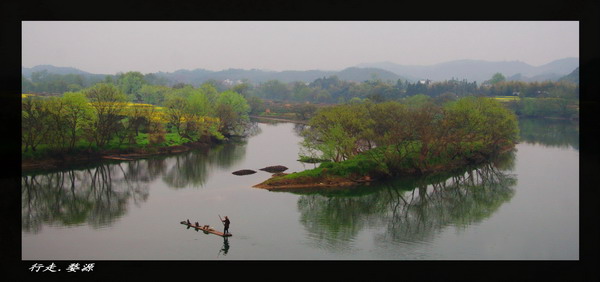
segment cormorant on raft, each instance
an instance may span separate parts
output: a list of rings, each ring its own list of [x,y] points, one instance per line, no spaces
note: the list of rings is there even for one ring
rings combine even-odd
[[[208,225],[200,226],[200,225],[197,221],[196,223],[192,225],[193,224],[188,223],[188,221],[181,221],[180,223],[189,227],[191,227],[195,229],[196,231],[199,230],[200,230],[206,233],[210,233],[223,237],[230,237],[233,235],[230,233],[224,233],[216,230]]]
[[[256,173],[256,171],[247,169],[243,169],[245,170],[239,170],[232,173],[232,174],[237,175],[247,175]]]
[[[282,172],[288,169],[287,167],[279,165],[275,165],[277,166],[270,166],[263,168],[262,168],[259,170],[266,171],[272,173],[277,173]]]

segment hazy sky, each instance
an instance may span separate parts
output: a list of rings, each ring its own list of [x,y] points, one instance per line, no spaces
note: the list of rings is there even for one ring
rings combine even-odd
[[[575,21],[469,21],[463,22],[449,21],[283,21],[112,21],[23,21],[22,26],[22,66],[27,67],[43,64],[76,68],[93,73],[114,74],[118,72],[137,71],[144,73],[201,68],[216,71],[231,68],[276,70],[339,70],[362,63],[387,61],[405,65],[428,65],[460,59],[473,59],[491,61],[520,61],[536,66],[567,57],[579,57],[579,23]]]

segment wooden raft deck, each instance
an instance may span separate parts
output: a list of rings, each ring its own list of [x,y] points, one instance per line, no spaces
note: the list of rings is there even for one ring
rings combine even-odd
[[[219,231],[210,229],[203,228],[202,226],[197,226],[193,224],[189,224],[185,221],[181,221],[180,223],[189,227],[196,228],[194,229],[201,230],[207,233],[211,233],[222,237],[231,237],[232,235],[231,233],[225,234]]]

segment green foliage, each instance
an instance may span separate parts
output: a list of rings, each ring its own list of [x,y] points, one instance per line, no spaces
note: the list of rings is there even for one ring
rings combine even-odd
[[[516,116],[494,99],[478,97],[468,97],[447,103],[442,106],[432,103],[427,96],[421,96],[405,104],[390,102],[375,104],[370,102],[341,105],[320,110],[310,122],[310,127],[305,131],[303,144],[310,157],[319,157],[332,160],[336,163],[324,163],[320,167],[335,175],[342,176],[373,173],[393,175],[404,173],[423,173],[437,170],[441,167],[450,167],[496,153],[515,144],[518,138],[518,129]]]
[[[41,144],[49,130],[48,124],[49,116],[49,111],[44,101],[35,97],[26,97],[22,102],[21,120],[22,130],[22,142],[24,151],[27,152],[30,148],[32,151],[36,151],[37,146]]]
[[[304,156],[300,156],[298,160],[298,161],[306,163],[321,163],[328,162],[331,160],[327,159],[314,157]]]
[[[402,102],[410,107],[415,108],[420,108],[425,106],[430,103],[432,103],[432,99],[428,96],[424,94],[419,94],[404,98]]]
[[[195,91],[189,95],[187,99],[187,107],[186,111],[193,114],[200,116],[213,116],[215,112],[214,105],[210,101],[206,94],[199,91]]]
[[[250,110],[249,114],[256,115],[260,114],[264,112],[266,108],[263,100],[257,97],[253,96],[247,99],[248,105],[250,106]]]
[[[579,118],[579,110],[578,100],[558,98],[524,98],[509,104],[508,106],[520,116],[527,117],[544,117],[567,118]]]
[[[97,75],[66,74],[51,73],[46,70],[33,72],[30,79],[22,75],[22,93],[48,93],[61,94],[70,91],[78,91],[87,87],[89,87],[101,80]]]
[[[495,73],[490,80],[488,80],[483,84],[491,84],[493,85],[502,82],[506,81],[506,80],[505,76],[500,73]]]
[[[289,90],[287,85],[277,80],[272,80],[266,82],[259,85],[256,90],[257,96],[261,97],[261,98],[285,100],[289,99],[290,94],[290,90]]]
[[[242,132],[246,124],[249,120],[248,114],[251,110],[249,104],[243,96],[233,91],[226,91],[219,94],[216,103],[217,110],[216,115],[220,120],[221,125],[219,131],[220,132],[225,135],[231,135],[237,132]]]
[[[166,94],[172,89],[166,86],[156,85],[152,85],[144,84],[138,92],[140,99],[146,103],[157,105],[162,105],[164,101]]]
[[[120,73],[117,77],[117,84],[121,91],[130,97],[129,100],[138,101],[143,101],[140,92],[141,88],[147,83],[143,74],[139,72],[128,72],[124,74]]]
[[[319,110],[309,123],[311,130],[305,132],[305,140],[304,145],[310,153],[316,150],[323,152],[323,158],[330,159],[337,161],[345,160],[359,152],[372,147],[368,143],[368,139],[373,133],[372,129],[373,121],[368,116],[367,108],[362,104],[346,104],[341,106],[323,108]]]
[[[127,101],[127,96],[123,93],[115,86],[111,84],[100,83],[84,91],[87,98],[89,100],[94,111],[92,118],[87,124],[86,129],[86,134],[89,139],[94,141],[98,147],[102,147],[108,144],[108,142],[118,133],[123,113],[124,105]]]

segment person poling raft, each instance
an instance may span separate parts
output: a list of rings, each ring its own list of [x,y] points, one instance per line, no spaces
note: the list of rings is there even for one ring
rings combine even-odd
[[[232,234],[228,232],[228,228],[226,229],[226,233],[223,233],[218,231],[214,228],[209,226],[210,225],[205,225],[201,226],[197,221],[193,224],[188,220],[179,222],[182,224],[195,229],[196,230],[201,230],[205,232],[206,233],[211,233],[220,236],[224,237],[228,237],[232,236]]]
[[[226,215],[224,221],[220,216],[219,214],[219,217],[224,225],[224,234],[230,234],[229,231],[230,220],[229,219]]]

